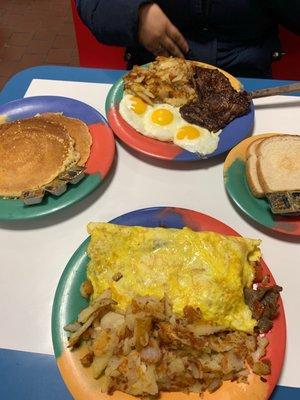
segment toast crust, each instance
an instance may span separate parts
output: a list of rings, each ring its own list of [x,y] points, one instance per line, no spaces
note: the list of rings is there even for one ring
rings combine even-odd
[[[257,156],[256,151],[259,144],[263,139],[259,138],[258,139],[251,143],[248,147],[246,151],[246,176],[248,184],[252,193],[255,197],[260,198],[264,197],[265,195],[264,191],[260,183],[257,172]]]

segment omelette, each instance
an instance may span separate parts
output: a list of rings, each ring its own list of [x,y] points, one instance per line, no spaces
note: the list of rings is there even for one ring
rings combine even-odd
[[[167,228],[148,228],[136,226],[132,227],[123,226],[107,223],[88,223],[88,231],[91,236],[87,252],[90,259],[87,268],[87,276],[93,287],[93,300],[107,289],[111,290],[113,299],[118,302],[119,307],[125,310],[136,295],[162,297],[166,294],[173,305],[173,310],[181,315],[185,306],[191,306],[200,309],[204,320],[225,328],[252,333],[257,323],[244,299],[244,288],[252,286],[255,275],[255,263],[261,258],[260,241],[239,237],[228,236],[208,231],[196,232],[188,228],[179,229]]]

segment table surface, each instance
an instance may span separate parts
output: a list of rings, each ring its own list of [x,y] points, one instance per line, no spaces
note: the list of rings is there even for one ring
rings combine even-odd
[[[300,302],[298,284],[300,275],[299,268],[299,240],[266,231],[250,221],[231,204],[224,188],[222,175],[224,156],[191,164],[165,162],[148,158],[132,151],[122,144],[117,142],[117,156],[109,176],[99,189],[78,204],[50,216],[30,221],[0,222],[0,310],[2,318],[2,327],[0,334],[0,399],[71,399],[56,367],[51,340],[51,309],[56,287],[63,270],[71,256],[87,235],[86,226],[89,221],[107,221],[119,215],[137,209],[154,206],[175,206],[193,209],[210,215],[224,222],[244,236],[261,239],[264,258],[278,283],[284,287],[283,298],[287,321],[287,348],[285,362],[279,384],[272,396],[272,400],[300,399],[300,378],[299,371],[300,349],[298,335],[300,328],[298,313]],[[119,71],[67,67],[43,66],[22,71],[13,77],[6,85],[0,94],[0,104],[23,97],[39,95],[56,95],[75,98],[92,106],[105,115],[104,104],[107,93],[112,83],[125,72]],[[272,98],[255,100],[256,112],[254,134],[269,132],[300,133],[300,98],[295,96],[276,96]],[[287,81],[241,79],[246,89],[251,90],[283,84]]]

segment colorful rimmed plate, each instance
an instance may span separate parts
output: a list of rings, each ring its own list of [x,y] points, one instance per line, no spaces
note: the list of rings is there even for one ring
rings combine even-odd
[[[67,335],[62,327],[75,320],[79,312],[87,305],[87,301],[81,297],[79,289],[81,284],[86,278],[86,268],[88,261],[86,250],[89,239],[86,239],[71,258],[64,271],[57,288],[53,305],[52,316],[52,337],[55,354],[62,377],[75,400],[119,400],[134,399],[134,397],[117,392],[112,396],[100,393],[98,382],[91,377],[89,369],[83,368],[79,360],[82,355],[79,350],[71,351],[67,348]],[[272,373],[264,384],[254,373],[250,377],[250,384],[225,383],[222,388],[213,394],[206,394],[203,399],[210,400],[251,400],[256,399],[265,400],[270,396],[278,380],[284,359],[286,336],[286,329],[283,305],[280,298],[279,316],[274,322],[274,327],[267,335],[270,342],[267,351],[267,357],[272,361]],[[208,230],[230,235],[239,235],[234,230],[216,219],[194,211],[177,208],[158,207],[139,210],[121,216],[110,222],[129,226],[138,225],[148,227],[155,227],[159,226],[177,228],[187,226],[194,230]],[[198,394],[189,395],[181,393],[164,393],[160,398],[171,400],[195,400],[200,398]],[[266,265],[262,262],[264,273],[271,275],[271,282],[274,283],[272,276]]]
[[[106,104],[106,113],[108,121],[114,132],[124,143],[135,150],[152,157],[168,160],[181,161],[196,161],[200,159],[213,157],[226,152],[250,134],[252,131],[254,119],[254,108],[252,103],[251,110],[248,114],[235,119],[222,130],[217,148],[214,152],[203,157],[198,154],[187,151],[174,144],[159,141],[145,136],[139,133],[122,118],[119,112],[119,104],[123,96],[123,79],[121,78],[113,85],[107,97]],[[220,70],[228,77],[233,87],[239,89],[241,85],[238,80],[224,71]],[[207,64],[196,63],[209,68],[215,68]]]
[[[10,102],[0,106],[0,123],[12,121],[33,116],[39,113],[50,112],[63,112],[64,115],[80,119],[88,125],[93,139],[90,156],[86,165],[86,177],[76,185],[68,185],[68,190],[60,196],[56,197],[48,194],[39,205],[25,206],[21,200],[9,199],[0,198],[0,220],[18,220],[29,219],[47,215],[69,206],[84,198],[97,188],[107,174],[113,161],[115,152],[115,145],[113,133],[104,117],[96,110],[90,106],[82,102],[68,98],[52,96],[39,96],[35,97],[30,97]]]
[[[265,137],[273,135],[271,134],[262,134],[264,135],[254,136],[246,139],[233,148],[228,155],[225,161],[224,168],[224,178],[225,186],[230,197],[234,202],[246,215],[259,224],[276,232],[294,236],[300,236],[300,216],[296,217],[292,217],[276,216],[272,214],[268,201],[264,198],[256,198],[252,193],[247,182],[245,167],[246,151],[249,144],[260,137]]]

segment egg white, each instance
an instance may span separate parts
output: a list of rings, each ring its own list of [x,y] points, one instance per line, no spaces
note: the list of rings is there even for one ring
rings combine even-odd
[[[144,134],[150,137],[157,139],[161,141],[168,141],[172,142],[176,131],[181,122],[181,117],[178,108],[172,106],[167,104],[157,104],[152,107],[149,107],[145,114],[144,123]],[[163,109],[167,110],[171,112],[173,116],[173,120],[169,124],[165,125],[161,125],[156,123],[152,121],[152,115],[154,111],[159,109]]]
[[[179,126],[174,135],[174,143],[184,149],[190,152],[194,153],[198,153],[201,155],[206,155],[212,153],[217,149],[219,141],[219,136],[220,132],[214,133],[204,128],[191,124],[184,122]],[[182,126],[191,126],[195,128],[200,132],[200,136],[194,139],[190,139],[187,137],[180,139],[177,137],[177,133]]]
[[[142,114],[138,114],[133,111],[132,106],[132,97],[134,97],[130,94],[124,94],[124,95],[119,105],[119,111],[123,119],[130,125],[138,131],[144,134],[144,121],[145,115],[149,106],[147,104],[147,108],[146,111]]]

